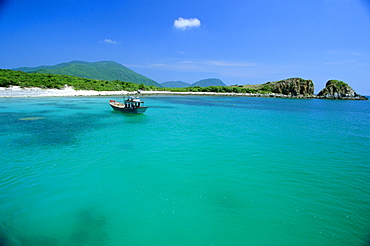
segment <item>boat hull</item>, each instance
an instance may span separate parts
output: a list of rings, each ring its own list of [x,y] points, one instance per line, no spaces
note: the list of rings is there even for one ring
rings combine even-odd
[[[118,107],[114,105],[110,104],[110,105],[113,109],[113,110],[124,113],[135,114],[141,114],[145,112],[148,107],[142,107],[132,108]]]

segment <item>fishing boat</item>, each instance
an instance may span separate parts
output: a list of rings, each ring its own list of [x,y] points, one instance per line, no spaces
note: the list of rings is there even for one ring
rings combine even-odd
[[[140,114],[145,112],[148,107],[143,106],[144,104],[144,102],[139,99],[141,98],[137,97],[130,96],[127,100],[126,98],[123,103],[114,100],[110,100],[110,105],[115,111],[124,112],[122,113]]]

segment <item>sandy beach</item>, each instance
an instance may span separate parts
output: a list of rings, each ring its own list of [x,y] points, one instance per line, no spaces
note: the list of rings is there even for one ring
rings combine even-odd
[[[4,98],[5,97],[59,97],[82,96],[103,96],[116,95],[131,94],[135,94],[138,92],[114,91],[104,91],[82,90],[75,90],[71,87],[67,87],[62,89],[44,89],[36,87],[28,88],[22,88],[18,86],[12,86],[7,88],[4,87],[0,87],[0,97]]]
[[[272,93],[270,94],[264,94],[242,93],[225,93],[203,92],[181,92],[159,91],[140,91],[140,93],[136,91],[132,92],[128,91],[104,91],[82,90],[75,90],[71,87],[67,87],[62,89],[44,89],[36,87],[28,88],[22,88],[18,86],[13,86],[9,87],[0,87],[0,98],[28,97],[61,97],[84,96],[110,96],[133,95],[186,95],[192,95],[215,96],[233,96],[256,97],[278,97],[291,98],[291,96]],[[310,96],[310,98],[314,98],[316,96]]]

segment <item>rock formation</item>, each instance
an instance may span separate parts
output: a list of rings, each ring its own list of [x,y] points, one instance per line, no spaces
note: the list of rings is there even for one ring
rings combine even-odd
[[[302,96],[308,96],[313,95],[314,91],[314,85],[312,81],[311,80],[307,80],[300,78],[291,78],[287,79],[275,82],[269,82],[265,84],[271,87],[271,91],[274,93],[299,97]]]
[[[342,81],[334,80],[330,80],[326,83],[326,87],[319,92],[317,96],[318,98],[327,99],[338,99],[357,100],[368,100],[367,98],[356,93],[349,85]]]

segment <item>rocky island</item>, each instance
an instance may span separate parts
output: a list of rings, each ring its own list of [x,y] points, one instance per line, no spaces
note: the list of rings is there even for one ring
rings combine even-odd
[[[326,83],[326,87],[319,92],[317,96],[317,98],[324,99],[333,99],[352,100],[367,100],[369,99],[364,96],[362,96],[358,94],[346,83],[342,81],[336,80],[330,80]]]

